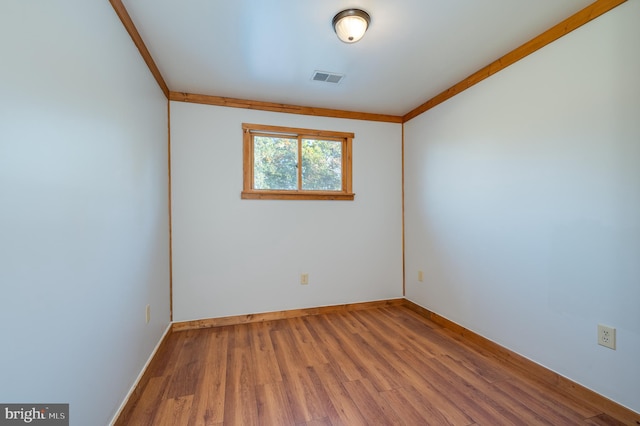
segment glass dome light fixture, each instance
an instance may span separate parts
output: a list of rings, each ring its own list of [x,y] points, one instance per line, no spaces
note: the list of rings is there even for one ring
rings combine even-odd
[[[347,9],[340,12],[334,16],[332,23],[335,32],[340,40],[346,43],[354,43],[360,40],[364,35],[370,23],[370,15],[366,12],[360,9]]]

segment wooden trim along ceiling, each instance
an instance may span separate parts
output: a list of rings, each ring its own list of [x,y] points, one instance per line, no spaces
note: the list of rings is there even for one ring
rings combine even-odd
[[[403,122],[406,122],[469,88],[492,75],[500,71],[585,24],[628,0],[598,0],[541,34],[515,49],[446,90],[442,92],[418,107],[403,116]]]
[[[240,108],[306,115],[363,120],[399,123],[404,123],[458,94],[556,40],[627,1],[628,0],[598,0],[573,15],[478,71],[409,112],[402,117],[398,116],[291,105],[178,92],[170,91],[146,46],[121,0],[109,0],[160,87],[168,100]],[[405,293],[406,278],[403,261],[403,296]],[[404,127],[403,130],[403,175],[404,180]],[[403,232],[403,257],[404,255],[404,230]]]
[[[112,6],[122,22],[125,28],[131,37],[134,43],[138,49],[143,59],[166,97],[169,98],[169,89],[157,66],[132,20],[121,0],[109,0]]]
[[[169,100],[194,103],[296,114],[383,122],[404,123],[458,94],[574,30],[623,3],[628,0],[598,0],[546,31],[488,65],[404,115],[400,116],[291,105],[179,92],[170,91],[121,0],[109,0],[136,45],[154,77]]]
[[[170,100],[219,106],[260,110],[305,115],[319,116],[350,119],[374,121],[398,123],[402,123],[402,117],[398,116],[331,109],[301,106],[239,99],[223,97],[177,92],[170,91]]]

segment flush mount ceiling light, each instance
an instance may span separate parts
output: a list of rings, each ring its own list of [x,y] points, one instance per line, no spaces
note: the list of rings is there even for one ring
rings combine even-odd
[[[364,35],[369,25],[371,19],[368,13],[359,9],[347,9],[340,12],[334,16],[332,24],[337,35],[340,40],[346,43],[354,43],[360,40]]]

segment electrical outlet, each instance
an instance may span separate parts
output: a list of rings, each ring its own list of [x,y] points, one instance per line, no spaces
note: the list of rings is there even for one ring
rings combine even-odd
[[[146,314],[146,323],[148,324],[150,321],[151,313],[150,308],[150,304],[146,305],[145,316]]]
[[[419,282],[423,282],[424,281],[424,277],[423,272],[424,271],[420,270],[418,272],[418,280]]]
[[[598,327],[598,344],[609,348],[615,350],[616,348],[616,337],[615,328],[599,324]]]
[[[309,274],[305,273],[300,275],[300,284],[303,285],[308,285],[309,283]]]

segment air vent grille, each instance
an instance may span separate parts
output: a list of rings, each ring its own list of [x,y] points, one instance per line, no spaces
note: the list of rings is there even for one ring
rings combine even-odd
[[[312,78],[313,81],[317,81],[330,83],[337,84],[341,82],[345,75],[335,73],[320,71],[314,71]]]

